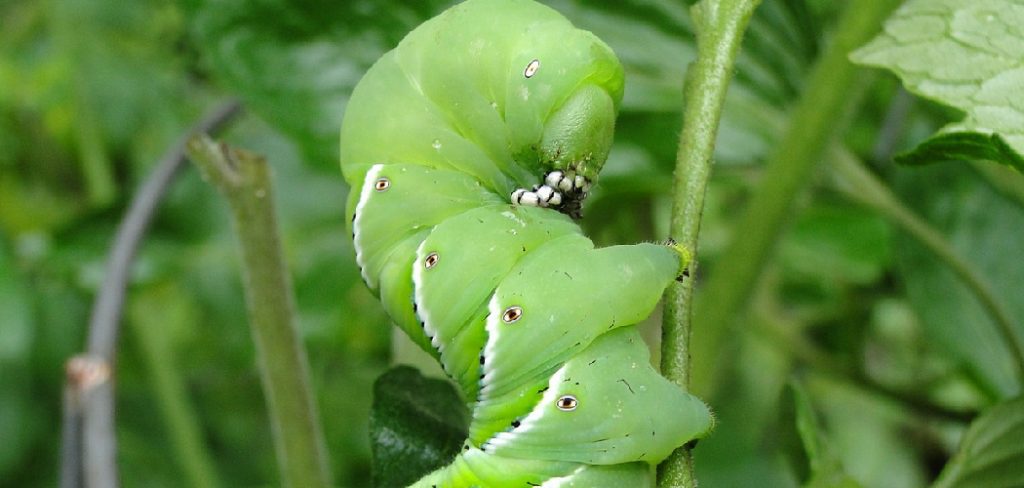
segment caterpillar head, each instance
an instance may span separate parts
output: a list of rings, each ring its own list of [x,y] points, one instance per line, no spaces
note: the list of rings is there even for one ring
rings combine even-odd
[[[526,133],[532,135],[533,140],[521,140],[516,160],[535,168],[539,176],[552,171],[571,172],[591,181],[595,180],[607,157],[613,138],[614,124],[623,89],[623,70],[610,48],[589,32],[573,28],[570,33],[558,32],[546,24],[533,25],[525,43],[511,57],[507,94],[506,119],[511,125],[531,128]]]
[[[579,218],[582,201],[586,198],[606,160],[612,143],[617,103],[605,88],[588,84],[577,89],[548,119],[536,153],[543,176],[543,182],[530,189],[520,188],[513,191],[511,197],[513,203],[532,206],[555,207],[574,218]]]
[[[561,23],[558,29],[552,22],[532,24],[511,58],[504,120],[512,127],[525,128],[522,139],[513,138],[513,154],[515,159],[540,179],[539,206],[549,206],[545,193],[549,189],[559,194],[561,202],[550,204],[558,207],[577,206],[596,179],[606,160],[612,143],[615,120],[623,89],[623,70],[609,47],[589,32]],[[535,189],[525,185],[526,203],[513,199],[514,203],[533,205]],[[561,176],[561,186],[548,181],[553,173]]]
[[[583,187],[582,182],[576,184],[576,177],[582,178],[588,186],[595,181],[606,160],[612,143],[616,113],[615,102],[605,89],[596,85],[584,85],[575,91],[551,116],[547,122],[539,148],[540,158],[545,170],[550,172],[559,171],[569,178],[577,188]]]

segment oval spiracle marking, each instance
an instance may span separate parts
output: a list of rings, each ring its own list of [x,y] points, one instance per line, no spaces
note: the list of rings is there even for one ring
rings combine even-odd
[[[517,306],[513,306],[506,309],[502,315],[502,319],[505,323],[510,324],[515,322],[519,320],[523,315],[523,311],[521,307]]]
[[[578,401],[575,396],[569,395],[564,395],[557,399],[556,403],[556,407],[560,410],[565,411],[571,411],[575,410],[578,406]]]
[[[525,78],[530,78],[534,76],[540,67],[540,63],[539,59],[534,59],[529,62],[524,71]]]
[[[439,260],[439,256],[437,252],[431,252],[425,257],[424,262],[424,268],[429,269],[433,268],[437,264]]]

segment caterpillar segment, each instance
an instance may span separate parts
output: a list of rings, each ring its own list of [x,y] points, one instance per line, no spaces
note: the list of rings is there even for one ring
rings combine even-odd
[[[437,488],[455,486],[494,487],[506,486],[560,488],[630,487],[650,486],[652,479],[650,467],[645,463],[632,463],[604,466],[498,457],[483,452],[478,449],[471,448],[455,459],[453,463],[421,479],[413,486],[417,488]]]
[[[644,244],[596,248],[574,221],[607,156],[623,87],[621,67],[609,47],[588,32],[577,29],[553,10],[528,0],[467,0],[421,25],[376,63],[357,86],[347,108],[341,134],[341,167],[351,187],[347,218],[363,279],[399,327],[440,362],[473,413],[465,449],[451,464],[425,476],[413,486],[649,486],[652,467],[682,444],[705,435],[714,423],[705,404],[662,377],[651,366],[646,346],[632,326],[649,316],[667,286],[684,273],[690,254],[675,245]]]

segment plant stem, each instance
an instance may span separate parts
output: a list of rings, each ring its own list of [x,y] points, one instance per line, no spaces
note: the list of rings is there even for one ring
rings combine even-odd
[[[854,201],[875,210],[908,233],[931,251],[962,280],[994,322],[1016,364],[1019,381],[1024,385],[1024,347],[1016,331],[1016,327],[1009,313],[996,296],[990,285],[953,248],[943,236],[899,201],[886,186],[869,171],[849,151],[833,151],[832,167],[841,179],[839,189]]]
[[[882,22],[899,2],[895,0],[854,0],[849,3],[839,20],[832,42],[811,73],[804,94],[799,101],[775,149],[768,157],[761,185],[755,190],[746,210],[736,226],[737,232],[708,281],[698,307],[700,311],[700,327],[694,329],[693,348],[703,352],[710,358],[720,356],[723,341],[737,312],[747,304],[751,291],[789,216],[796,196],[810,178],[827,145],[839,130],[859,97],[850,96],[857,84],[859,69],[847,59],[848,53],[868,41],[878,30]],[[693,389],[700,395],[712,398],[717,381],[718,364],[710,359],[693,363]]]
[[[684,123],[680,137],[674,181],[672,220],[670,226],[671,235],[695,257],[690,266],[692,274],[696,272],[697,241],[707,185],[710,176],[715,142],[725,98],[744,31],[760,0],[705,0],[690,8],[696,31],[697,57],[687,71],[685,86]],[[662,336],[662,374],[686,389],[689,383],[689,342],[694,279],[670,286],[666,292]],[[658,485],[665,487],[696,487],[689,447],[681,447],[658,467]]]
[[[62,464],[60,486],[66,488],[85,486],[117,487],[116,439],[114,431],[113,367],[129,273],[137,250],[146,234],[151,219],[184,162],[184,145],[194,133],[219,131],[240,113],[240,103],[231,100],[217,108],[191,128],[169,147],[134,197],[119,226],[106,265],[103,284],[93,302],[88,329],[88,353],[75,356],[67,362],[64,401]]]
[[[309,366],[295,318],[293,291],[285,265],[274,209],[269,166],[261,156],[217,143],[204,136],[197,136],[188,143],[188,154],[204,175],[228,201],[242,259],[242,274],[250,325],[254,339],[283,485],[297,488],[329,487],[331,483],[324,440],[316,408],[308,384]]]
[[[158,292],[149,291],[129,307],[129,330],[133,335],[149,374],[149,385],[155,397],[157,409],[163,420],[167,437],[170,442],[173,457],[183,472],[183,485],[195,488],[213,488],[220,485],[209,450],[203,441],[202,430],[196,414],[189,400],[186,388],[168,329],[176,319],[179,323],[183,318],[169,318],[168,314],[153,314],[151,310],[165,310],[168,303],[160,298]]]

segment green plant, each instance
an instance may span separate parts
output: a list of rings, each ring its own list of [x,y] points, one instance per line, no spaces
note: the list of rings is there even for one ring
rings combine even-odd
[[[667,374],[705,400],[715,412],[716,428],[691,451],[682,448],[661,471],[663,485],[742,486],[1019,486],[1020,341],[1024,308],[1020,295],[1024,184],[1019,168],[1019,1],[907,1],[883,24],[884,2],[777,0],[756,5],[743,2],[542,0],[572,22],[602,39],[620,59],[626,81],[607,162],[582,209],[581,227],[597,246],[674,238],[696,253],[690,276],[670,294],[668,316],[667,340],[651,354]],[[248,110],[222,136],[232,144],[264,155],[272,168],[283,255],[295,287],[295,324],[309,359],[309,386],[319,411],[334,481],[340,486],[391,485],[445,463],[460,448],[468,418],[454,389],[436,396],[438,382],[403,367],[381,377],[392,363],[418,363],[427,377],[444,375],[420,348],[390,333],[389,318],[363,283],[341,218],[349,189],[337,171],[338,131],[354,86],[375,61],[418,25],[451,5],[452,0],[366,2],[95,0],[88,2],[8,2],[0,6],[0,288],[0,463],[0,480],[15,486],[54,486],[62,444],[51,420],[60,416],[64,361],[85,347],[92,298],[100,294],[111,239],[138,188],[167,150],[225,98],[240,98]],[[168,190],[131,265],[126,267],[124,324],[112,362],[116,476],[125,486],[264,485],[281,479],[246,313],[239,261],[223,203],[193,169],[185,169]],[[712,165],[683,179],[700,188],[681,221],[699,232],[684,237],[673,202],[674,162],[678,153]],[[649,321],[636,327],[648,342],[657,341],[658,326]]]

